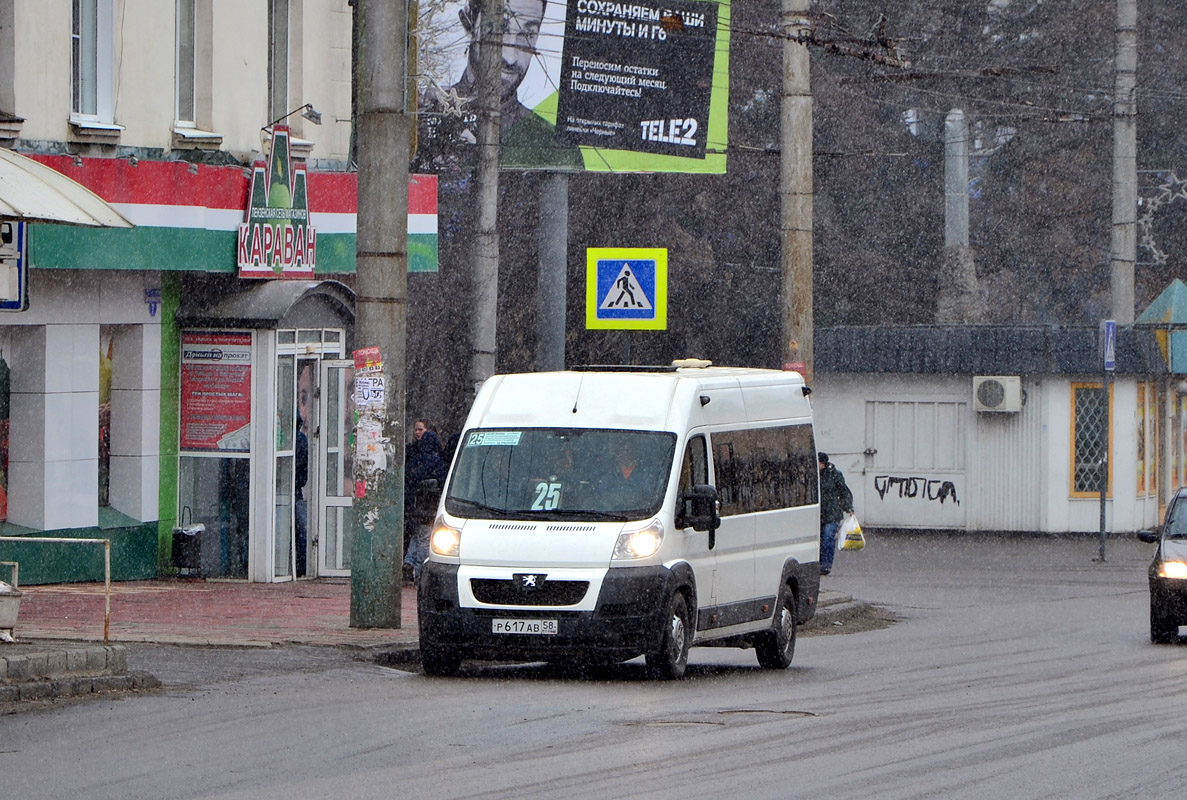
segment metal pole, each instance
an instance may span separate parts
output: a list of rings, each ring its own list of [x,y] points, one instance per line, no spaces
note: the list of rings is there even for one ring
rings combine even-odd
[[[806,380],[811,381],[813,373],[813,287],[812,220],[813,174],[812,127],[813,102],[811,94],[808,45],[800,41],[801,34],[810,28],[808,0],[782,0],[783,50],[783,94],[781,104],[781,168],[780,183],[781,205],[781,259],[782,269],[781,312],[784,362],[800,362],[804,363]]]
[[[1137,0],[1117,0],[1116,17],[1113,178],[1111,256],[1111,287],[1113,316],[1120,325],[1134,321],[1137,202],[1136,195],[1136,128]]]
[[[105,645],[109,643],[111,596],[111,573],[110,540],[97,538],[39,537],[22,536],[0,536],[0,541],[20,543],[95,544],[101,544],[104,548],[104,581],[105,589],[104,640]],[[16,585],[18,566],[15,562],[0,562],[1,563],[13,563],[13,581]]]
[[[1099,552],[1098,562],[1106,562],[1106,502],[1108,487],[1108,478],[1110,414],[1110,402],[1112,379],[1112,371],[1105,370],[1103,385],[1105,410],[1104,431],[1104,454],[1101,459],[1099,482],[1100,487]]]
[[[401,566],[403,558],[404,436],[407,306],[407,230],[409,141],[410,125],[406,95],[407,9],[404,0],[358,0],[355,5],[360,32],[360,63],[357,70],[357,103],[358,199],[356,259],[357,287],[356,349],[378,347],[380,365],[369,379],[381,380],[383,397],[360,411],[356,465],[356,494],[353,504],[350,627],[399,628],[401,620]]]
[[[109,539],[103,539],[104,551],[104,569],[105,591],[104,634],[104,643],[106,646],[109,642],[111,607],[110,597],[111,591],[111,544]]]

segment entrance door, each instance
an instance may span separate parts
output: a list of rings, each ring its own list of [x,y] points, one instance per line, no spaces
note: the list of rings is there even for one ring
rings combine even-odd
[[[312,543],[309,520],[310,500],[314,493],[311,475],[316,468],[315,455],[309,445],[317,409],[318,358],[279,355],[277,372],[277,419],[275,517],[273,560],[273,580],[282,580],[310,575]]]
[[[353,394],[353,362],[346,360],[326,361],[321,363],[320,398],[316,445],[317,461],[322,466],[317,483],[316,513],[318,536],[318,568],[320,576],[348,575],[350,571],[350,534],[352,523],[353,472],[352,439],[355,420]]]
[[[966,466],[966,407],[964,402],[900,401],[871,401],[865,403],[865,447],[864,473],[858,481],[851,471],[846,477],[854,496],[859,518],[871,528],[879,526],[902,528],[963,529],[966,524],[965,497],[968,486]]]

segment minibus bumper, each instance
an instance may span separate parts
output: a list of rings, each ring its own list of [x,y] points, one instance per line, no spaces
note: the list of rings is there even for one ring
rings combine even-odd
[[[594,611],[573,611],[558,607],[525,609],[507,605],[466,608],[459,607],[457,565],[425,562],[418,588],[418,611],[421,647],[458,653],[466,658],[485,660],[547,660],[579,658],[595,662],[609,662],[631,659],[654,647],[663,625],[668,598],[677,585],[672,571],[663,566],[616,568],[607,570]],[[556,633],[495,633],[494,620],[556,620]]]

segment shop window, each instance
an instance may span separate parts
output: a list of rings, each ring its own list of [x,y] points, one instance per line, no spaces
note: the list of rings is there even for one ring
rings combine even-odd
[[[1111,459],[1105,460],[1110,453],[1109,406],[1111,396],[1100,383],[1075,383],[1071,385],[1072,415],[1072,452],[1071,497],[1083,497],[1099,495],[1101,484],[1100,466],[1102,462],[1108,464],[1106,479],[1109,483],[1109,494],[1111,494]]]
[[[1157,407],[1158,395],[1154,383],[1137,383],[1137,388],[1135,441],[1137,453],[1137,497],[1157,495],[1158,479],[1158,420]]]
[[[252,334],[244,331],[183,331],[181,338],[181,398],[178,521],[189,540],[174,541],[174,557],[176,566],[195,568],[205,577],[247,578],[250,523]],[[178,547],[193,557],[189,563],[178,563]]]
[[[248,578],[250,487],[250,459],[245,457],[184,456],[179,459],[179,522],[184,532],[174,540],[174,559],[178,566],[196,570],[204,577]],[[192,559],[185,563],[183,554]]]
[[[73,0],[71,38],[72,117],[75,121],[111,123],[113,118],[112,101],[113,0]]]

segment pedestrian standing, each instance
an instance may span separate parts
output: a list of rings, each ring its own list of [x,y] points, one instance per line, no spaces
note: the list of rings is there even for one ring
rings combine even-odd
[[[820,483],[820,514],[821,532],[820,555],[820,575],[826,575],[830,573],[836,551],[836,535],[844,514],[853,512],[853,498],[842,473],[830,462],[828,454],[824,452],[818,452],[818,464]]]
[[[448,466],[442,457],[443,452],[440,438],[428,420],[419,419],[414,422],[414,439],[408,446],[405,469],[405,515],[407,535],[403,568],[403,582],[410,584],[418,580],[421,568],[428,555],[430,527],[445,479]]]

